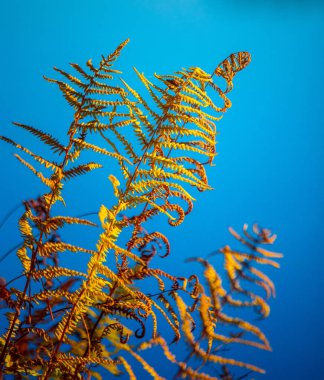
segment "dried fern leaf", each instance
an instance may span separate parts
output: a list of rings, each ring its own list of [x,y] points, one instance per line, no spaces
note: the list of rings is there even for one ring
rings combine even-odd
[[[52,161],[47,160],[41,156],[38,155],[34,153],[28,149],[8,138],[1,136],[0,135],[0,139],[12,145],[31,156],[33,158],[39,163],[43,165],[47,168],[51,169],[55,172],[60,171],[61,169],[58,164]]]
[[[63,171],[63,178],[64,180],[68,180],[73,178],[87,173],[95,169],[102,168],[102,166],[103,165],[92,162],[88,163],[79,165],[71,169]]]
[[[30,126],[23,124],[14,122],[13,125],[17,126],[26,130],[38,138],[52,149],[56,154],[57,151],[60,155],[66,151],[66,147],[63,145],[55,138],[49,134]]]
[[[34,174],[42,181],[42,183],[49,187],[49,188],[54,189],[55,183],[55,181],[45,177],[42,173],[36,170],[33,166],[23,159],[17,154],[14,154],[15,157]]]

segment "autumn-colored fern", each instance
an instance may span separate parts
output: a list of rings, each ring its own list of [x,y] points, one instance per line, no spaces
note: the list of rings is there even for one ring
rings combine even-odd
[[[259,245],[272,243],[274,239],[267,230],[254,226],[254,236],[250,234],[245,225],[243,238],[231,229],[231,234],[247,248],[247,252],[234,251],[228,245],[218,252],[224,257],[224,266],[229,288],[222,285],[220,270],[201,257],[192,259],[203,266],[204,272],[200,279],[195,275],[185,278],[153,266],[155,256],[168,257],[171,248],[167,237],[159,231],[147,231],[146,222],[158,215],[165,215],[172,228],[180,225],[192,210],[194,198],[188,188],[193,187],[200,191],[210,190],[205,169],[212,164],[216,154],[216,123],[231,105],[227,95],[232,89],[234,75],[250,63],[250,54],[243,52],[233,54],[225,60],[210,74],[197,67],[183,69],[171,75],[156,75],[154,82],[135,69],[137,75],[147,92],[145,96],[128,85],[113,65],[126,44],[126,39],[112,54],[102,57],[98,67],[88,60],[85,67],[72,63],[73,74],[54,68],[63,79],[44,79],[57,85],[75,114],[67,130],[68,142],[64,144],[46,132],[20,123],[13,124],[33,135],[52,150],[58,161],[46,158],[6,137],[1,138],[53,173],[49,176],[19,155],[15,155],[48,189],[40,198],[24,202],[25,210],[18,223],[23,244],[16,251],[22,265],[23,289],[15,289],[2,279],[0,293],[8,325],[0,340],[0,373],[26,377],[36,376],[43,379],[101,378],[98,365],[117,377],[124,369],[131,380],[136,378],[136,369],[129,363],[135,360],[155,379],[162,378],[142,354],[142,350],[159,344],[167,360],[174,364],[179,377],[212,379],[201,364],[211,362],[221,366],[223,371],[230,373],[230,366],[242,367],[252,371],[263,372],[256,366],[218,354],[217,342],[226,345],[238,343],[265,349],[270,349],[267,339],[258,327],[227,313],[227,306],[256,308],[264,318],[270,311],[264,297],[258,294],[255,287],[263,287],[267,297],[274,294],[274,285],[265,273],[256,268],[258,263],[278,266],[273,259],[281,256],[264,249]],[[64,203],[63,185],[72,179],[102,167],[100,162],[77,163],[83,152],[89,151],[117,161],[120,174],[107,173],[116,200],[108,205],[102,204],[98,213],[101,230],[95,247],[81,247],[61,240],[60,230],[66,225],[73,224],[94,227],[95,223],[81,217],[52,215],[53,205],[59,201]],[[190,346],[189,358],[195,357],[202,362],[195,368],[176,358],[159,327],[167,324],[174,335],[173,343],[184,341]],[[60,266],[60,255],[64,252],[84,252],[90,256],[84,271]],[[235,331],[229,334],[219,333],[218,324],[232,326]],[[146,281],[155,281],[157,293],[148,293]],[[215,81],[219,76],[225,80],[226,86],[223,90]],[[201,326],[197,337],[193,330],[195,324]],[[121,79],[116,85],[115,76]]]

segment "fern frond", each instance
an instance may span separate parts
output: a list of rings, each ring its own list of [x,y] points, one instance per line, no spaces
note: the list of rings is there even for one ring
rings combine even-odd
[[[171,135],[180,136],[187,136],[200,137],[205,141],[210,144],[214,145],[215,143],[215,135],[208,136],[208,135],[198,130],[194,129],[190,129],[186,127],[174,126],[163,126],[160,130],[160,134],[171,136]]]
[[[238,71],[242,70],[244,68],[249,64],[251,60],[251,55],[247,52],[240,52],[229,55],[229,57],[224,60],[219,64],[214,72],[215,75],[223,77],[227,83],[227,87],[225,93],[229,92],[233,87],[232,80]]]
[[[72,293],[64,289],[57,289],[52,291],[50,290],[44,290],[34,294],[31,298],[31,300],[38,301],[44,301],[51,300],[53,303],[55,299],[59,300],[66,299],[69,303],[73,304],[76,300],[78,295],[74,293]]]
[[[132,165],[132,163],[125,157],[119,154],[111,152],[103,148],[101,148],[93,144],[91,144],[79,139],[74,139],[74,143],[75,142],[77,146],[82,147],[82,149],[87,149],[91,150],[96,153],[98,153],[109,156],[110,157],[116,158],[116,159],[121,161],[125,161],[129,164]]]
[[[153,240],[159,240],[163,245],[165,249],[165,253],[164,255],[160,255],[160,257],[165,257],[169,255],[170,251],[170,245],[168,239],[162,234],[158,232],[155,232],[148,234],[143,237],[134,237],[130,240],[128,245],[129,249],[133,248],[144,247]]]
[[[23,124],[14,122],[13,125],[17,126],[26,130],[38,138],[47,145],[56,153],[56,152],[60,154],[64,153],[66,151],[66,147],[62,144],[55,138],[49,134],[42,131],[33,127]]]
[[[119,357],[119,359],[123,365],[125,369],[129,376],[129,380],[136,380],[136,377],[133,371],[131,366],[129,364],[123,357]]]
[[[129,209],[137,207],[140,204],[146,203],[150,205],[159,212],[160,212],[166,215],[172,220],[175,218],[163,207],[159,205],[153,201],[148,197],[141,195],[143,196],[132,196],[128,195],[125,200],[126,204]]]
[[[267,292],[267,298],[268,298],[272,295],[274,298],[275,296],[275,288],[274,284],[270,278],[261,271],[253,267],[250,267],[249,270],[256,276],[261,279],[261,284],[260,282],[256,282],[257,284],[264,285]]]
[[[18,249],[17,252],[17,256],[22,264],[23,267],[26,273],[28,273],[31,267],[31,260],[29,256],[27,254],[27,250],[25,246],[24,244],[24,246]]]
[[[97,252],[95,251],[70,244],[61,242],[52,242],[48,241],[48,242],[38,244],[38,252],[41,257],[48,257],[52,254],[56,252],[63,252],[67,251],[74,252],[82,252],[91,254],[95,254]]]
[[[64,97],[70,105],[72,107],[76,110],[79,110],[82,103],[81,100],[84,96],[81,92],[78,92],[68,84],[61,81],[43,76],[44,79],[49,82],[54,83],[58,85]]]
[[[215,154],[213,151],[210,151],[202,149],[197,148],[196,146],[200,146],[203,145],[199,142],[181,142],[183,143],[164,141],[160,141],[162,142],[157,142],[157,146],[161,147],[162,148],[166,148],[175,150],[179,150],[190,151],[213,158],[214,158]]]
[[[91,80],[92,76],[86,73],[87,72],[83,70],[81,66],[75,63],[70,63],[70,67],[71,66],[80,74],[85,78],[83,79]]]
[[[163,295],[163,294],[158,295],[158,299],[163,305],[166,309],[167,313],[156,303],[155,302],[153,303],[156,308],[160,311],[172,329],[174,333],[174,338],[171,343],[176,342],[180,341],[181,335],[179,329],[180,324],[177,315],[174,310],[170,303]],[[172,319],[172,322],[168,315],[169,314]]]
[[[160,168],[154,167],[150,170],[138,169],[137,173],[140,178],[145,178],[160,179],[165,180],[170,179],[177,180],[188,183],[193,186],[206,189],[212,189],[207,185],[201,181],[190,171],[185,169],[178,166],[178,173],[168,172]],[[164,160],[165,166],[169,166],[167,164],[168,160]],[[186,174],[189,178],[183,176],[180,174]],[[174,167],[177,165],[171,165]]]
[[[234,229],[230,227],[229,232],[240,242],[244,245],[253,250],[261,254],[266,257],[277,258],[281,258],[284,256],[280,253],[272,252],[264,249],[258,246],[259,245],[255,244],[260,242],[257,240],[255,241],[251,236],[252,241],[254,240],[254,244],[251,243],[246,240],[237,233]],[[245,232],[246,234],[247,225],[244,225]],[[264,242],[260,241],[261,245]]]
[[[57,217],[52,217],[48,218],[40,223],[41,227],[43,228],[45,233],[50,233],[50,231],[55,231],[60,228],[64,226],[66,224],[78,224],[90,226],[96,226],[96,224],[92,222],[85,219],[75,218],[77,217],[59,216],[55,216]]]
[[[79,87],[84,90],[87,89],[88,85],[84,83],[79,79],[64,71],[58,68],[54,67],[54,70],[58,72],[69,80],[73,83],[77,85]]]
[[[111,128],[111,132],[114,134],[117,139],[122,145],[129,156],[129,157],[133,159],[134,162],[136,162],[139,158],[134,149],[131,143],[120,133],[118,131],[116,128]],[[101,133],[102,135],[102,131],[98,131]]]
[[[30,164],[22,158],[17,154],[14,154],[15,157],[34,174],[47,186],[52,189],[53,189],[55,185],[55,181],[54,181],[51,179],[45,177],[42,173],[38,171]]]
[[[151,108],[148,104],[142,97],[139,93],[130,87],[125,81],[121,79],[122,82],[127,89],[134,97],[137,101],[138,103],[142,104],[152,117],[156,119],[159,119],[159,115],[151,109]],[[125,104],[132,108],[134,111],[135,113],[137,109],[138,111],[138,108],[134,102],[126,101],[126,98],[125,100]],[[136,112],[139,113],[139,111]]]
[[[38,155],[34,153],[28,149],[19,144],[12,140],[3,136],[0,136],[0,139],[14,146],[29,155],[33,158],[38,162],[43,165],[47,168],[49,168],[56,172],[61,170],[58,164],[52,161],[49,161]]]
[[[228,255],[232,255],[237,258],[241,260],[254,261],[257,263],[261,264],[270,265],[276,268],[278,268],[281,266],[276,261],[267,259],[251,254],[244,253],[231,250],[231,249],[228,245],[220,250],[220,252]]]
[[[152,376],[154,380],[166,380],[166,379],[158,375],[158,374],[155,369],[151,366],[139,355],[130,349],[126,350],[143,366],[144,370]]]
[[[150,348],[154,345],[160,345],[162,349],[165,356],[170,362],[178,365],[181,371],[181,377],[183,378],[185,377],[190,379],[209,380],[218,380],[218,377],[212,377],[204,373],[201,373],[189,367],[187,363],[177,361],[175,355],[171,353],[171,352],[166,342],[163,337],[159,336],[155,338],[141,344],[138,349],[143,350]]]
[[[195,200],[182,186],[176,183],[172,182],[163,181],[151,180],[140,180],[136,182],[133,182],[130,186],[130,188],[131,192],[140,194],[143,193],[152,188],[157,188],[161,186],[165,186],[167,188],[174,188],[178,190],[192,200]]]
[[[161,101],[159,97],[155,94],[151,87],[153,87],[151,82],[146,78],[144,74],[139,73],[137,69],[135,67],[134,70],[146,88],[149,92],[153,100],[158,107],[162,110],[164,110],[164,105]]]
[[[35,271],[31,273],[33,278],[36,280],[40,280],[41,278],[50,279],[51,279],[64,276],[69,277],[86,277],[86,274],[78,271],[62,267],[49,267],[45,269],[40,269]]]
[[[102,168],[102,166],[103,165],[92,162],[88,163],[79,165],[71,169],[64,171],[63,172],[63,178],[64,180],[68,180],[75,177],[85,174],[93,170],[98,168]]]

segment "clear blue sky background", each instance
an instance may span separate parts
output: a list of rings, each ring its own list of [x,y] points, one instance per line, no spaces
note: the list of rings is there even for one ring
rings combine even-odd
[[[31,147],[35,146],[34,140],[11,127],[11,120],[33,125],[63,136],[72,114],[56,89],[41,78],[43,74],[53,76],[52,66],[67,68],[68,62],[83,63],[90,58],[97,60],[114,49],[117,44],[129,37],[131,42],[124,52],[119,66],[132,81],[131,67],[135,66],[149,76],[155,73],[170,73],[182,67],[199,66],[209,72],[232,52],[246,50],[252,54],[252,64],[235,78],[235,88],[230,96],[234,106],[218,125],[219,132],[217,166],[210,171],[210,182],[215,191],[200,194],[194,210],[183,225],[169,233],[173,253],[163,264],[166,269],[181,268],[184,258],[195,255],[205,255],[229,241],[227,227],[231,225],[239,230],[243,223],[258,222],[276,232],[279,236],[276,250],[285,254],[281,269],[273,274],[277,289],[277,299],[271,303],[271,317],[261,325],[272,344],[273,353],[260,353],[253,351],[253,362],[267,369],[264,379],[324,379],[323,354],[323,176],[324,8],[321,1],[267,0],[263,1],[235,0],[220,1],[204,0],[136,0],[20,1],[0,1],[0,71],[1,75],[0,98],[0,134],[11,136]],[[1,199],[0,218],[23,199],[37,196],[41,192],[37,182],[11,155],[13,149],[2,144],[0,149],[1,171]],[[103,178],[94,174],[92,183],[79,181],[79,193],[66,192],[67,200],[74,214],[95,210],[103,200],[109,205],[108,182],[98,182]],[[1,232],[1,254],[19,240],[13,218]],[[10,258],[2,263],[1,275],[8,278],[16,271],[14,258]]]

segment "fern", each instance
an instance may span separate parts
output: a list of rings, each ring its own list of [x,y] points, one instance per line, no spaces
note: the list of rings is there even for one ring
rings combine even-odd
[[[6,137],[0,138],[26,154],[47,170],[46,174],[16,154],[17,159],[30,170],[49,190],[40,197],[24,203],[25,211],[19,221],[22,243],[16,253],[22,264],[23,289],[19,290],[1,282],[0,293],[7,312],[8,327],[0,342],[0,367],[3,374],[37,376],[41,379],[58,378],[101,378],[96,366],[104,367],[112,376],[119,376],[124,369],[131,379],[136,379],[136,370],[130,363],[135,360],[155,379],[162,379],[156,369],[143,358],[141,351],[156,345],[160,346],[166,359],[178,369],[178,376],[201,379],[213,379],[202,366],[210,361],[229,373],[229,367],[241,367],[252,371],[263,372],[258,366],[218,354],[216,344],[242,344],[268,350],[270,346],[265,336],[257,326],[227,313],[227,306],[239,308],[254,308],[263,318],[269,315],[269,307],[265,299],[275,294],[272,280],[256,266],[261,263],[278,267],[276,260],[282,255],[263,249],[259,244],[272,244],[274,240],[269,231],[254,226],[254,234],[249,233],[245,225],[242,236],[230,229],[231,234],[247,248],[247,252],[236,251],[227,246],[218,251],[224,258],[224,267],[230,289],[224,287],[218,270],[207,259],[193,258],[205,268],[202,276],[178,277],[152,265],[155,254],[166,258],[172,251],[166,236],[159,231],[146,231],[146,222],[159,215],[164,215],[172,227],[180,225],[192,210],[194,199],[191,188],[201,191],[211,190],[206,172],[216,156],[216,123],[231,104],[226,95],[232,90],[234,75],[250,63],[250,55],[244,51],[231,55],[210,74],[197,67],[183,69],[171,75],[156,75],[153,82],[135,68],[135,72],[146,92],[146,96],[134,89],[122,79],[117,85],[114,78],[122,73],[112,67],[128,39],[96,66],[89,60],[84,68],[72,62],[72,73],[53,68],[63,79],[44,78],[50,82],[56,84],[75,114],[67,130],[68,140],[66,145],[39,129],[19,123],[14,124],[36,137],[58,157],[54,162]],[[53,205],[59,201],[64,203],[63,186],[69,185],[69,180],[106,165],[98,162],[78,163],[82,153],[89,150],[95,155],[116,159],[120,170],[117,176],[110,174],[109,179],[115,199],[109,206],[103,204],[98,213],[101,229],[95,247],[83,247],[62,241],[60,234],[65,225],[97,226],[92,221],[72,216],[52,216]],[[190,351],[188,358],[195,357],[202,363],[198,368],[176,358],[163,336],[160,326],[165,323],[174,334],[173,342],[187,342]],[[87,267],[80,271],[59,265],[60,255],[89,253]],[[222,333],[217,330],[218,323],[237,329],[232,333]],[[145,284],[152,281],[159,293],[148,293]],[[223,91],[214,80],[221,76],[227,83]],[[125,247],[120,244],[125,234],[129,237]],[[88,140],[93,133],[97,135],[96,144]],[[193,328],[197,323],[201,327],[196,337]],[[265,291],[265,297],[255,292],[259,287]]]

